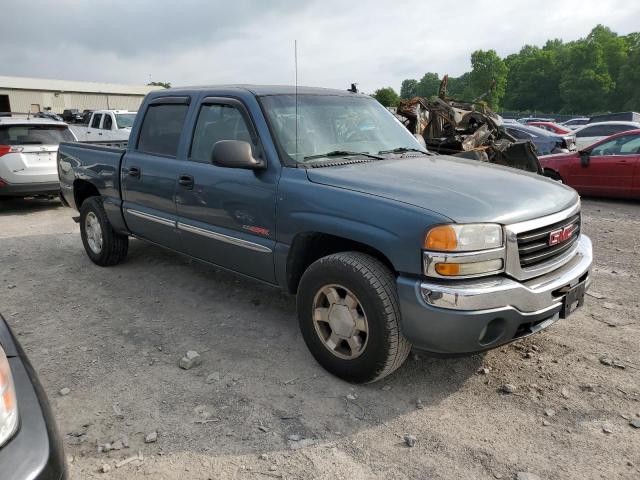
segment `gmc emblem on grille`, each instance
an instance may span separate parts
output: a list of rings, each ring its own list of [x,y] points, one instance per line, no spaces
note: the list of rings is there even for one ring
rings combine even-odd
[[[576,229],[576,225],[572,224],[560,229],[551,232],[549,235],[548,245],[553,246],[563,242],[571,238]]]

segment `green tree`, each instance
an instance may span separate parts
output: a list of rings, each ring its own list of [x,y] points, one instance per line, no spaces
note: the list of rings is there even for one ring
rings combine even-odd
[[[169,82],[159,82],[153,81],[149,83],[146,85],[153,86],[160,86],[166,89],[172,88],[171,87],[171,83]]]
[[[602,25],[598,25],[590,32],[586,39],[587,44],[594,43],[600,46],[604,55],[604,59],[609,75],[613,78],[617,77],[620,69],[627,59],[627,44],[624,37],[619,36],[608,28]]]
[[[560,92],[564,100],[563,112],[597,112],[606,110],[610,103],[610,95],[615,85],[606,65],[603,47],[595,42],[579,41],[571,44],[564,58],[564,68],[560,85]]]
[[[494,84],[494,86],[490,93],[483,98],[493,109],[498,109],[501,101],[505,93],[505,89],[507,77],[507,67],[505,63],[497,54],[495,50],[478,50],[472,53],[471,58],[472,69],[470,73],[469,84],[472,93],[476,97],[488,91],[490,87]]]
[[[635,48],[629,52],[628,61],[621,67],[616,85],[616,91],[619,104],[621,110],[625,110],[640,111],[640,88],[637,87],[640,85],[640,48]]]
[[[495,81],[493,91],[483,99],[495,109],[502,107],[523,111],[535,111],[547,113],[559,112],[589,114],[603,111],[626,110],[640,110],[640,31],[621,36],[602,25],[596,25],[585,38],[566,43],[558,39],[548,40],[543,47],[524,45],[519,52],[502,59],[492,50],[477,50],[471,56],[472,70],[458,77],[449,77],[447,96],[462,100],[471,100],[488,91]],[[440,79],[436,73],[428,72],[418,81],[408,79],[403,82],[401,92],[404,99],[416,95],[430,97],[438,93]]]
[[[372,96],[385,107],[394,107],[398,106],[400,99],[399,95],[395,91],[392,87],[387,87],[376,90]]]
[[[462,75],[458,77],[449,77],[448,82],[447,91],[447,95],[450,97],[462,100],[466,99],[470,99],[471,96],[473,96],[470,92],[470,86],[469,79],[471,73],[467,72]]]
[[[400,94],[401,99],[410,99],[417,96],[418,81],[414,79],[404,79],[401,85]]]
[[[423,97],[429,98],[433,96],[437,96],[439,88],[441,81],[437,73],[428,72],[421,78],[417,85],[417,95]]]
[[[548,42],[543,49],[533,46],[524,46],[519,53],[511,55],[504,60],[508,70],[503,106],[508,109],[552,112],[561,108],[562,102],[559,85],[562,72],[562,68],[558,61],[558,53],[562,43]]]

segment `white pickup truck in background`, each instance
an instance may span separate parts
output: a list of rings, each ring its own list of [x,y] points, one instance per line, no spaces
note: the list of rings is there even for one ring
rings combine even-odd
[[[87,126],[71,126],[79,141],[127,141],[137,112],[133,112],[124,110],[98,110],[93,112]]]

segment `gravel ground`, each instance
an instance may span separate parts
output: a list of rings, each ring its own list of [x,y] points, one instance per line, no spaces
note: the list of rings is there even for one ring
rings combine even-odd
[[[375,385],[353,386],[327,374],[310,356],[298,331],[294,299],[278,291],[134,240],[126,263],[112,268],[97,268],[84,254],[77,225],[71,219],[72,211],[47,200],[2,201],[0,211],[0,307],[38,371],[58,420],[70,465],[71,478],[246,479],[276,478],[297,479],[513,479],[520,472],[531,472],[543,479],[640,479],[640,431],[629,424],[640,419],[640,203],[584,200],[584,231],[591,236],[595,247],[594,285],[584,307],[542,333],[486,354],[456,359],[433,359],[416,351],[398,372]],[[200,352],[202,365],[182,371],[177,364],[188,349]],[[407,433],[416,437],[415,447],[408,447],[403,439]],[[516,387],[512,394],[500,392],[506,383]],[[156,431],[157,440],[147,444],[144,438]]]

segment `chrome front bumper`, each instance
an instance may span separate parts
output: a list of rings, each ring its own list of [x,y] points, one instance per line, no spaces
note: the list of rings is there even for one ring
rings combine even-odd
[[[583,233],[580,237],[575,255],[570,261],[561,267],[546,274],[532,279],[520,282],[502,275],[473,280],[447,281],[423,281],[420,285],[420,293],[425,303],[431,306],[451,310],[472,311],[511,307],[522,313],[541,313],[547,310],[554,310],[562,303],[567,287],[572,287],[585,280],[587,289],[591,281],[589,271],[592,261],[592,245],[590,239]]]

